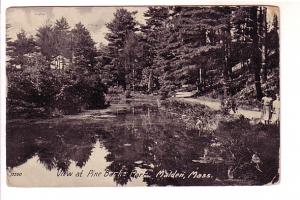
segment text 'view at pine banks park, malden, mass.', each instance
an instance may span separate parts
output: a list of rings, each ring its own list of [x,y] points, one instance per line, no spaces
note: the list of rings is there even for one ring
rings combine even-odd
[[[55,186],[216,186],[239,185],[271,185],[279,182],[280,166],[279,158],[280,142],[279,21],[279,8],[272,6],[150,6],[146,7],[11,7],[6,10],[6,67],[7,85],[6,108],[6,160],[7,182],[9,186],[30,187]]]

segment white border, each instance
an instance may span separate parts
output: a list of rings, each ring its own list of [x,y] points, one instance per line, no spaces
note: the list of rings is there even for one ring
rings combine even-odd
[[[300,15],[300,6],[295,2],[281,0],[273,1],[269,1],[239,0],[238,2],[225,0],[211,2],[210,0],[200,1],[191,0],[187,1],[171,0],[167,1],[149,0],[127,0],[126,2],[112,0],[105,2],[90,0],[81,1],[79,0],[66,1],[56,0],[49,1],[31,0],[5,0],[1,2],[1,69],[0,67],[1,116],[1,198],[6,200],[29,199],[33,200],[38,199],[50,200],[57,199],[94,199],[98,198],[105,199],[125,198],[136,199],[198,199],[202,198],[213,199],[241,199],[245,200],[250,199],[282,199],[292,197],[297,200],[300,195],[299,183],[300,181],[299,171],[300,167],[299,163],[300,159],[299,152],[300,140],[299,115],[300,69],[299,59]],[[281,54],[281,99],[282,103],[281,146],[281,180],[280,185],[259,187],[250,186],[240,187],[170,187],[148,188],[41,188],[17,188],[7,187],[6,183],[5,156],[5,86],[5,46],[3,42],[5,39],[5,8],[12,6],[63,6],[70,5],[74,6],[103,5],[124,5],[124,2],[128,5],[143,5],[192,4],[196,5],[225,4],[229,5],[242,4],[254,4],[275,5],[280,6]]]

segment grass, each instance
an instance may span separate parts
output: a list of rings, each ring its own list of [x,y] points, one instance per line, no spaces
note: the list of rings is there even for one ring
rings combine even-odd
[[[225,160],[224,164],[233,169],[233,173],[234,179],[252,182],[250,184],[261,185],[271,183],[275,183],[278,181],[279,159],[280,133],[279,127],[275,125],[251,124],[249,119],[242,117],[237,118],[229,115],[224,115],[219,111],[214,111],[206,106],[200,104],[180,101],[172,99],[164,101],[163,106],[169,111],[177,114],[178,117],[181,117],[186,126],[192,129],[199,129],[203,133],[210,136],[213,135],[212,143],[220,145],[217,147],[210,147],[209,151],[212,157],[220,156]],[[254,154],[258,156],[260,160],[258,166],[251,160]],[[195,126],[197,119],[201,120],[202,127],[198,128]],[[240,184],[240,182],[236,183],[235,182],[226,184]]]

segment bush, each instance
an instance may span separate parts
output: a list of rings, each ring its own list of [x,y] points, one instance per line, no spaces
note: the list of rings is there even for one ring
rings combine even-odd
[[[261,124],[251,125],[249,119],[243,118],[233,120],[229,121],[224,121],[220,122],[218,127],[215,132],[215,136],[222,142],[224,148],[225,148],[224,152],[228,152],[228,160],[233,158],[233,163],[230,164],[236,169],[235,173],[235,177],[246,180],[247,179],[255,179],[262,184],[266,184],[271,182],[274,177],[278,175],[279,163],[279,144],[280,146],[279,138],[280,136],[278,127],[274,125],[265,125]],[[259,155],[261,162],[259,166],[262,172],[258,171],[253,164],[252,157],[254,154]]]
[[[52,80],[48,81],[49,77],[51,78],[46,71],[42,72],[38,70],[27,69],[25,70],[8,70],[7,76],[8,80],[7,107],[7,117],[44,117],[50,114],[51,107],[51,103],[54,101],[53,94],[57,88],[52,86],[54,86],[56,82]]]
[[[98,76],[89,74],[72,77],[72,74],[55,70],[42,66],[36,66],[34,67],[27,67],[23,69],[11,69],[7,71],[8,83],[7,106],[7,116],[11,118],[16,117],[48,117],[60,115],[61,113],[66,114],[73,114],[82,110],[82,108],[92,109],[97,108],[103,108],[106,106],[105,95],[107,89]]]
[[[131,98],[132,96],[131,95],[131,91],[130,90],[126,90],[124,94],[125,94],[125,98]]]
[[[174,113],[177,113],[179,117],[185,116],[185,122],[188,127],[192,129],[197,129],[201,128],[202,130],[211,131],[215,128],[218,122],[216,118],[217,113],[218,115],[218,111],[214,111],[207,107],[207,106],[195,103],[187,102],[182,101],[173,99],[169,99],[162,102],[162,106],[166,109]],[[196,124],[199,119],[201,122],[201,127],[196,127]]]
[[[86,108],[91,109],[100,108],[104,108],[105,106],[105,93],[107,93],[107,88],[101,81],[100,77],[96,75],[91,75],[84,77],[84,78],[80,84],[80,94],[84,102],[82,103],[86,105]]]
[[[64,114],[73,114],[78,112],[81,111],[82,99],[79,95],[75,94],[77,93],[77,89],[76,86],[72,85],[64,85],[61,89],[59,94],[56,95],[56,103],[55,107],[59,110]]]
[[[111,95],[111,94],[115,94],[119,95],[123,94],[123,87],[119,86],[112,86],[108,88],[108,92],[107,93]]]
[[[159,90],[159,93],[163,96],[169,97],[170,96],[175,93],[176,87],[175,85],[167,85],[163,87]]]

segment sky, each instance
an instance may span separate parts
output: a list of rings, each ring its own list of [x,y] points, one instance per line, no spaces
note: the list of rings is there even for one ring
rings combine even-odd
[[[20,32],[22,29],[29,35],[35,35],[37,29],[41,26],[47,24],[51,24],[62,17],[65,17],[71,27],[80,22],[90,31],[91,35],[95,42],[100,43],[106,44],[107,42],[104,37],[107,32],[106,23],[110,22],[113,18],[114,13],[118,7],[19,7],[17,8],[8,8],[6,14],[7,20],[7,24],[10,24],[12,26],[7,31],[8,36],[14,39],[16,38],[16,34]],[[135,16],[136,20],[141,23],[145,23],[145,20],[143,14],[147,9],[147,7],[125,7],[129,11],[135,11],[139,12]]]
[[[83,23],[90,32],[93,39],[96,43],[108,44],[104,37],[108,30],[105,25],[113,19],[113,15],[118,7],[18,7],[16,8],[8,8],[6,14],[7,20],[7,24],[10,24],[12,26],[7,31],[8,36],[14,39],[16,38],[16,34],[20,32],[22,29],[29,35],[35,35],[37,29],[41,26],[50,23],[54,23],[58,19],[65,17],[72,28],[75,24],[80,22]],[[145,23],[145,19],[143,14],[147,9],[147,7],[126,7],[127,10],[132,11],[137,11],[137,14],[135,16],[137,21],[141,23]],[[267,15],[268,21],[272,20],[274,14],[279,14],[276,8],[269,7]]]

